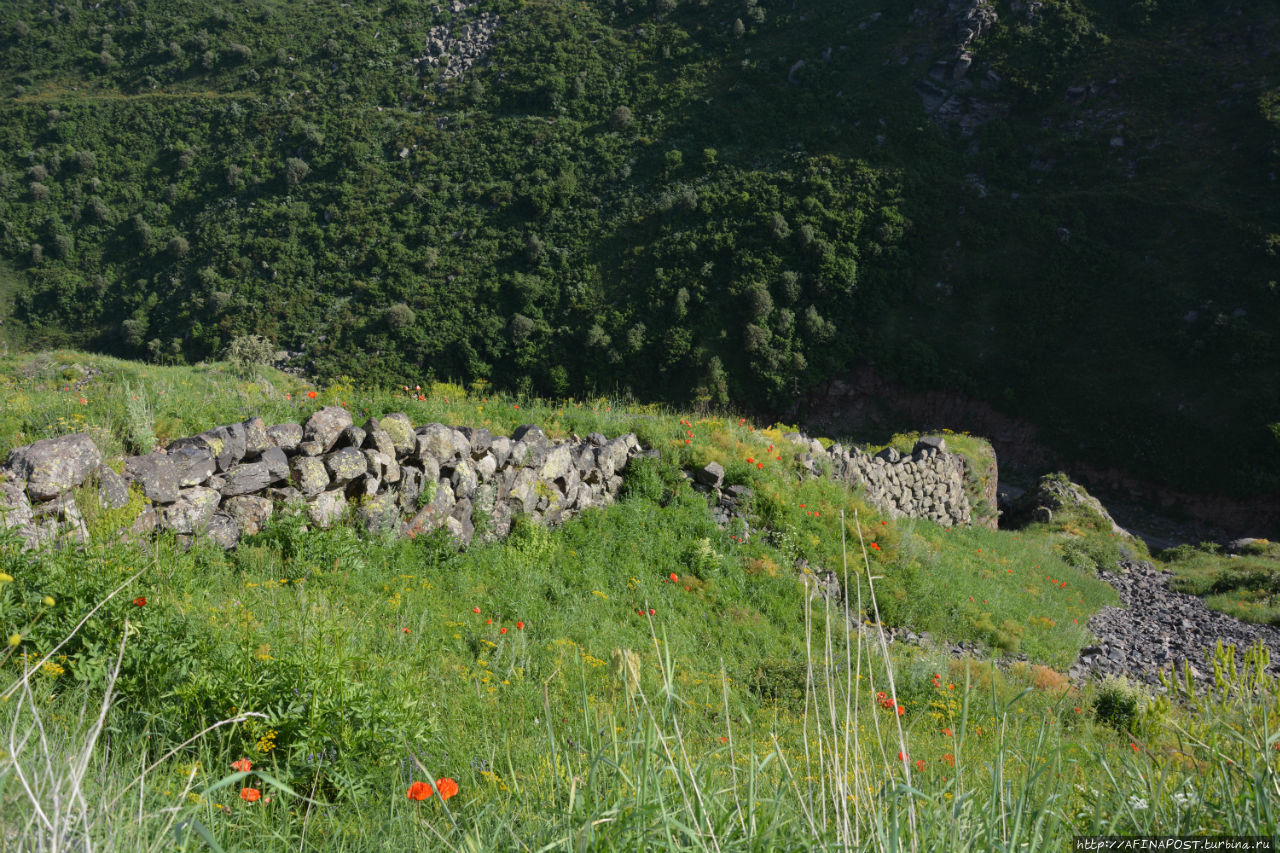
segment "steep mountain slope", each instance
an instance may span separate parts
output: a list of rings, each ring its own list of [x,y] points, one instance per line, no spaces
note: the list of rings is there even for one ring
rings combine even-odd
[[[425,374],[563,395],[568,389],[629,389],[640,396],[787,410],[805,389],[868,360],[912,386],[958,388],[1039,423],[1046,440],[1107,464],[1126,463],[1187,487],[1257,495],[1280,487],[1276,245],[1276,12],[1271,4],[1057,0],[1040,4],[770,2],[544,3],[258,3],[245,7],[172,2],[20,3],[6,11],[0,72],[0,251],[22,276],[13,316],[30,343],[68,342],[170,363],[213,357],[238,334],[264,333],[320,376],[355,375],[387,383]],[[1213,445],[1251,464],[1223,464]]]

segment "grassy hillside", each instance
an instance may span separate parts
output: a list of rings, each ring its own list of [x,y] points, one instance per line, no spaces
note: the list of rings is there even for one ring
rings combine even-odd
[[[71,344],[169,364],[217,357],[237,334],[264,333],[323,378],[350,375],[387,384],[413,374],[552,395],[632,392],[640,398],[785,410],[804,389],[866,359],[914,385],[956,387],[1035,421],[1060,451],[1140,469],[1183,486],[1258,495],[1280,487],[1275,277],[1276,12],[1268,2],[1052,0],[1037,18],[998,1],[999,22],[976,42],[961,101],[1009,111],[968,135],[929,119],[916,85],[955,43],[955,10],[899,3],[641,2],[554,3],[489,0],[459,11],[418,2],[215,5],[180,2],[47,4],[17,0],[0,23],[0,253],[26,277],[14,313],[35,344]],[[487,58],[458,78],[422,62],[434,27],[460,31],[484,13],[500,17]],[[1217,465],[1204,450],[1221,444],[1251,465]]]
[[[785,461],[747,464],[781,442],[781,430],[722,415],[702,417],[606,399],[555,402],[437,384],[422,401],[371,384],[312,388],[269,369],[241,378],[222,365],[167,368],[61,352],[2,361],[8,419],[0,429],[8,446],[67,431],[87,431],[113,452],[150,433],[166,437],[259,412],[269,421],[304,418],[320,404],[507,430],[522,422],[540,423],[551,434],[634,431],[663,458],[632,462],[622,501],[551,530],[520,523],[508,540],[459,551],[444,538],[369,538],[348,527],[312,532],[286,513],[232,553],[201,544],[186,552],[166,537],[144,546],[100,536],[90,547],[21,555],[11,539],[0,541],[0,619],[10,640],[0,664],[5,729],[18,733],[0,757],[0,820],[6,841],[88,838],[104,849],[268,850],[553,849],[990,849],[1005,844],[1057,850],[1073,832],[1274,833],[1275,715],[1280,689],[1270,677],[1225,665],[1216,691],[1171,702],[1122,684],[1073,688],[1061,673],[1091,639],[1084,623],[1115,595],[1093,572],[1117,553],[1114,541],[1085,525],[997,532],[882,518],[855,493],[825,480],[801,480]],[[679,467],[722,462],[730,481],[751,486],[752,537],[718,527]],[[941,646],[883,645],[878,623],[930,631],[939,645],[963,640],[984,651],[979,657],[950,657]],[[849,592],[850,623],[839,602],[806,594],[828,569]],[[412,782],[456,781],[457,796],[411,800]],[[90,518],[99,535],[122,519]],[[986,656],[1025,655],[999,669]]]

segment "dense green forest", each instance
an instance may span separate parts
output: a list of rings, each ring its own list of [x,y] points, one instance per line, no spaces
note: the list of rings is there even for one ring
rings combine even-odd
[[[1280,209],[1274,175],[1280,168],[1280,13],[1264,0],[1047,0],[1042,4],[990,3],[999,18],[971,43],[967,75],[953,68],[958,20],[975,4],[848,0],[660,0],[421,2],[10,1],[0,17],[0,306],[6,340],[31,346],[72,345],[169,364],[216,358],[237,335],[264,334],[319,378],[347,375],[382,385],[446,378],[550,395],[599,391],[792,414],[800,393],[862,362],[917,387],[953,387],[1032,420],[1061,451],[1130,467],[1184,486],[1255,495],[1280,490]],[[928,114],[938,96],[948,98],[961,117]]]

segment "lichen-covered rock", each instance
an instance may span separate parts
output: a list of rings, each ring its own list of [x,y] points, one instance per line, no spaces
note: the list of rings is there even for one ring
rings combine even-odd
[[[260,454],[259,461],[267,466],[274,482],[280,482],[288,479],[290,474],[290,466],[288,457],[282,449],[275,447],[269,447]]]
[[[397,502],[403,514],[408,515],[417,511],[417,503],[423,481],[422,476],[422,471],[418,468],[411,465],[402,465],[400,468],[401,478],[396,490]]]
[[[385,492],[365,498],[357,504],[355,513],[357,521],[369,532],[375,533],[393,529],[398,522],[398,510],[395,500],[395,495],[389,492]]]
[[[606,480],[612,477],[625,466],[628,460],[628,449],[625,441],[618,439],[614,439],[607,442],[601,447],[597,449],[597,465],[600,469],[602,478]]]
[[[224,473],[244,459],[246,450],[246,432],[243,424],[238,423],[217,427],[199,435],[212,446],[216,445],[218,449],[214,453],[218,473]]]
[[[362,452],[351,447],[343,447],[325,458],[325,466],[330,475],[333,485],[345,485],[360,477],[364,476],[367,470],[367,461]]]
[[[537,475],[531,468],[520,468],[516,474],[515,480],[505,496],[507,500],[516,503],[519,513],[530,513],[536,508],[538,499],[537,488]]]
[[[486,452],[479,460],[475,462],[475,468],[478,479],[481,483],[488,482],[494,475],[497,469],[497,463],[495,458],[491,452]]]
[[[83,543],[88,541],[89,536],[85,522],[71,493],[63,493],[49,501],[32,506],[32,519],[38,541],[42,544],[49,543],[59,546],[68,543]]]
[[[26,548],[36,547],[39,543],[39,538],[33,526],[32,508],[23,481],[9,476],[0,476],[0,523],[6,527],[15,530],[22,539]]]
[[[470,459],[463,459],[456,464],[450,478],[450,483],[457,498],[470,498],[474,493],[479,482],[478,475],[474,466]]]
[[[508,459],[508,465],[531,469],[537,474],[541,469],[551,451],[550,445],[544,441],[539,441],[535,435],[526,440],[521,440],[512,443]]]
[[[470,456],[470,443],[460,431],[438,423],[432,423],[419,428],[416,432],[417,438],[416,456],[424,459],[429,456],[441,463],[446,463]]]
[[[304,431],[304,441],[316,441],[320,448],[320,453],[325,453],[333,449],[342,433],[346,428],[353,425],[352,415],[345,408],[334,406],[326,406],[313,414],[307,421]]]
[[[99,465],[96,472],[96,476],[98,483],[98,498],[100,506],[109,509],[118,509],[127,505],[129,500],[128,485],[124,478],[105,465]]]
[[[511,440],[505,436],[498,436],[491,439],[489,450],[495,460],[496,468],[502,468],[506,466],[510,458],[510,452],[512,445]]]
[[[339,436],[334,448],[341,448],[348,447],[358,449],[362,448],[367,436],[365,429],[352,425],[345,428]]]
[[[388,433],[380,427],[380,421],[371,418],[363,427],[366,437],[361,449],[373,449],[390,457],[394,460],[397,454],[396,446]]]
[[[226,549],[234,548],[239,540],[241,532],[238,522],[228,514],[223,512],[215,512],[210,518],[203,531],[203,535],[216,544]]]
[[[215,473],[216,463],[207,446],[185,445],[172,449],[166,454],[174,466],[179,488],[204,484]]]
[[[129,480],[139,485],[148,499],[159,504],[169,504],[178,500],[179,479],[177,467],[168,455],[159,452],[127,458],[124,464],[124,476]]]
[[[473,460],[478,460],[490,449],[493,437],[488,429],[463,426],[458,429],[467,439],[470,445]]]
[[[276,446],[287,453],[296,452],[303,438],[303,429],[301,425],[294,423],[282,423],[267,428],[267,433],[269,437]]]
[[[570,445],[563,443],[553,448],[547,455],[542,465],[540,475],[542,479],[549,481],[564,477],[573,465],[572,451]]]
[[[249,494],[261,491],[282,479],[272,472],[271,466],[264,462],[252,462],[239,465],[228,471],[225,478],[226,482],[221,491],[224,497],[230,497]]]
[[[473,509],[471,501],[467,499],[460,499],[455,505],[449,515],[444,521],[445,528],[449,531],[451,536],[465,545],[469,544],[474,537],[475,529],[472,517]]]
[[[695,473],[695,481],[711,488],[719,488],[723,485],[725,473],[723,466],[718,463],[713,461]]]
[[[256,534],[270,517],[273,511],[273,501],[267,498],[250,495],[244,495],[231,498],[223,502],[222,510],[235,519],[240,528],[242,535],[249,536]]]
[[[402,534],[412,537],[422,535],[431,531],[440,526],[453,509],[456,502],[451,485],[447,482],[436,481],[434,497],[429,504],[422,508],[407,522],[402,526]]]
[[[344,491],[339,489],[322,493],[308,502],[308,518],[320,528],[327,528],[341,519],[347,507],[347,501]]]
[[[161,526],[180,534],[192,534],[204,530],[217,508],[221,497],[217,491],[199,486],[181,490],[177,500],[164,508],[161,513]]]
[[[254,416],[244,421],[242,425],[245,437],[245,458],[254,459],[269,447],[275,446],[267,432],[265,423],[261,417]]]
[[[411,421],[404,413],[393,413],[378,419],[378,424],[387,434],[391,439],[395,447],[395,453],[398,458],[402,458],[414,452],[417,447],[417,441]]]
[[[392,485],[399,482],[401,475],[399,466],[394,456],[372,449],[365,449],[363,453],[367,462],[367,469],[370,476],[378,478],[382,482]]]
[[[28,494],[34,501],[47,501],[83,483],[102,461],[101,452],[86,434],[73,434],[44,439],[16,449],[11,453],[7,466],[13,475],[25,481]]]

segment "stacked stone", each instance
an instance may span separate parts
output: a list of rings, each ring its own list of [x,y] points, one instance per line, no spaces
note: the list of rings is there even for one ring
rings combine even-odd
[[[819,476],[828,465],[832,477],[853,487],[864,486],[867,500],[890,517],[926,518],[948,526],[967,525],[972,521],[971,505],[964,488],[965,465],[962,456],[947,453],[945,438],[927,435],[916,442],[911,455],[903,455],[891,447],[872,456],[837,444],[825,449],[820,442],[797,433],[790,433],[783,436],[804,449],[796,455],[797,462],[813,476]]]
[[[397,413],[356,426],[346,408],[324,407],[303,424],[287,423],[268,427],[259,416],[174,441],[163,450],[125,459],[123,477],[101,463],[101,454],[86,435],[76,435],[44,440],[13,451],[0,479],[0,512],[31,548],[47,541],[87,540],[87,530],[70,491],[96,477],[100,504],[118,508],[129,502],[128,484],[140,489],[148,502],[130,530],[137,535],[161,527],[188,539],[202,534],[228,549],[257,530],[281,507],[301,506],[315,526],[330,527],[351,508],[357,520],[369,530],[395,529],[412,537],[443,527],[464,544],[472,541],[479,521],[490,538],[506,535],[516,514],[533,514],[555,525],[587,507],[612,504],[622,484],[621,472],[641,449],[634,433],[611,439],[595,433],[582,440],[552,441],[536,426],[521,426],[512,436],[492,436],[488,430],[431,423],[415,429],[406,414]]]

